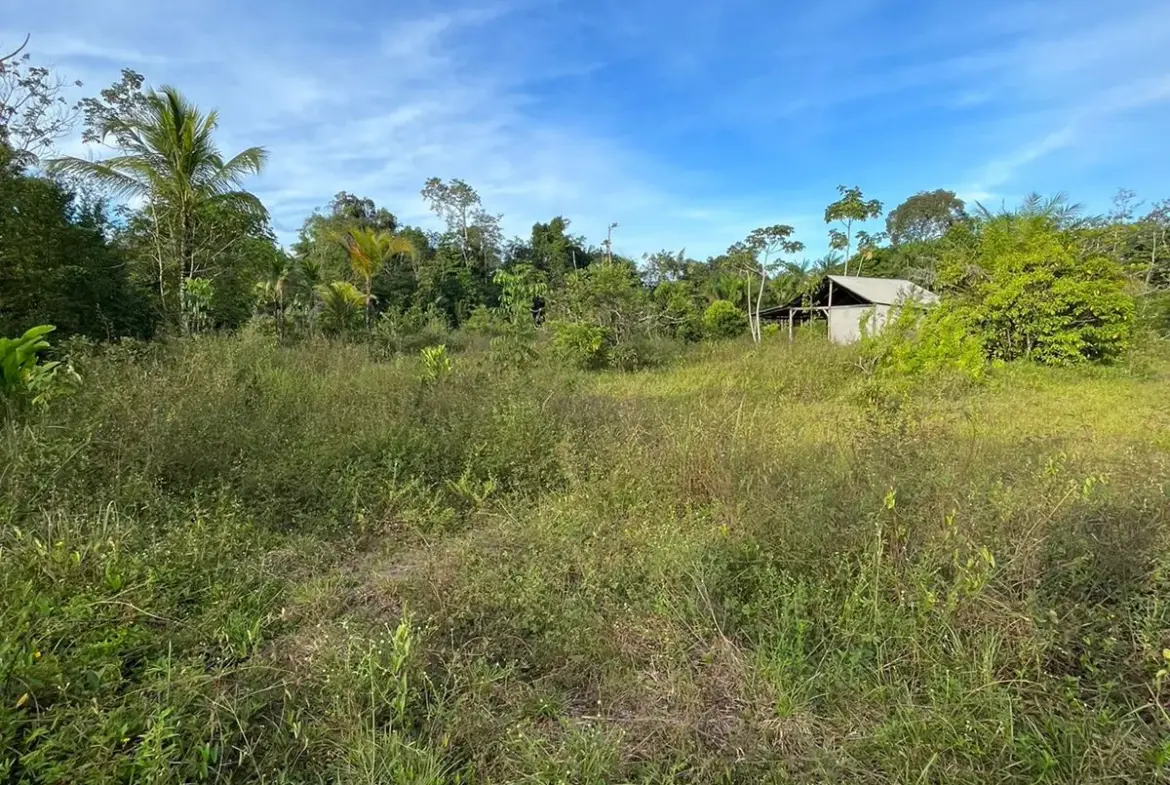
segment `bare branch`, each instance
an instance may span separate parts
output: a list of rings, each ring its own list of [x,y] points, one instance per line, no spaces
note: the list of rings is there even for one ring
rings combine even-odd
[[[31,34],[26,34],[26,37],[20,46],[10,53],[8,55],[0,56],[0,67],[2,67],[3,63],[14,58],[24,50],[30,40]]]

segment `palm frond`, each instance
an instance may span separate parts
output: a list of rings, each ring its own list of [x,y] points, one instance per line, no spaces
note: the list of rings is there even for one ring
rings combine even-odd
[[[144,195],[150,190],[144,183],[132,176],[115,168],[103,161],[92,161],[70,156],[53,159],[47,163],[50,173],[78,176],[90,179],[107,189],[116,198],[124,198]]]

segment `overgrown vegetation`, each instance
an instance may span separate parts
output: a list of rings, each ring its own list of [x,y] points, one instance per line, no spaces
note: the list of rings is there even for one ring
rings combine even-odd
[[[1170,477],[1165,358],[1152,358],[1143,376],[1005,367],[974,389],[919,387],[898,400],[872,401],[852,349],[830,349],[817,336],[747,352],[744,342],[697,348],[668,370],[601,376],[538,362],[502,369],[490,351],[374,362],[361,347],[314,340],[290,349],[252,333],[190,342],[148,353],[111,349],[85,360],[86,388],[4,428],[0,484],[0,653],[0,760],[9,781],[584,782],[855,781],[1037,782],[1158,781],[1166,778],[1163,650],[1170,646],[1165,589]]]
[[[277,245],[262,204],[241,186],[267,159],[261,147],[224,159],[215,142],[216,116],[131,71],[97,97],[67,106],[53,73],[9,56],[0,65],[0,333],[0,444],[0,780],[11,783],[930,782],[1156,782],[1170,780],[1170,614],[1170,418],[1166,405],[1170,211],[1163,202],[1142,217],[1125,191],[1111,216],[1087,217],[1060,197],[993,216],[942,190],[915,194],[888,214],[886,235],[864,230],[885,206],[846,185],[824,213],[834,254],[810,263],[789,224],[762,227],[705,262],[662,250],[636,262],[572,234],[560,216],[509,242],[470,184],[431,178],[421,192],[443,229],[403,227],[389,210],[345,191],[307,220],[291,249]],[[940,304],[903,303],[857,347],[832,346],[815,322],[784,335],[764,318],[768,305],[802,302],[834,273],[907,277],[941,294]],[[106,161],[52,158],[53,142],[82,117],[85,140],[114,147]],[[134,194],[133,208],[106,200]]]

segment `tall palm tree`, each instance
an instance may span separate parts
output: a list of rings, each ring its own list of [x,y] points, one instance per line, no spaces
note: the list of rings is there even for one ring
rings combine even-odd
[[[238,187],[248,175],[261,172],[268,154],[262,147],[250,147],[226,160],[212,138],[219,123],[215,109],[205,114],[173,87],[166,86],[146,94],[139,108],[126,115],[110,117],[100,126],[99,135],[116,139],[120,154],[98,161],[65,156],[49,162],[51,171],[88,177],[107,188],[114,197],[145,200],[155,225],[160,294],[165,306],[167,294],[165,267],[178,261],[178,274],[173,288],[177,293],[183,280],[194,276],[198,241],[198,216],[208,208],[220,206],[267,217],[265,209],[256,197]],[[163,239],[171,244],[169,255],[163,248]]]
[[[295,261],[290,255],[278,251],[268,262],[263,280],[259,281],[256,286],[257,292],[263,305],[271,307],[275,313],[278,340],[283,341],[286,309],[286,291],[291,277],[295,269]]]
[[[407,256],[413,258],[416,254],[416,250],[412,242],[407,237],[367,228],[352,228],[339,237],[347,252],[351,267],[355,275],[363,281],[366,300],[366,327],[369,328],[372,316],[372,280],[391,259],[397,256]]]

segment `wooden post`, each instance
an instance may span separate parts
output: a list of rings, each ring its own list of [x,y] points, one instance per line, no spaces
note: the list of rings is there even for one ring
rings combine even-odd
[[[826,334],[832,342],[831,320],[833,292],[833,282],[830,276],[829,280],[828,299],[827,309],[825,310],[826,326]]]
[[[789,312],[788,325],[788,337],[789,343],[792,343],[794,339],[793,324],[794,312],[791,308]]]

